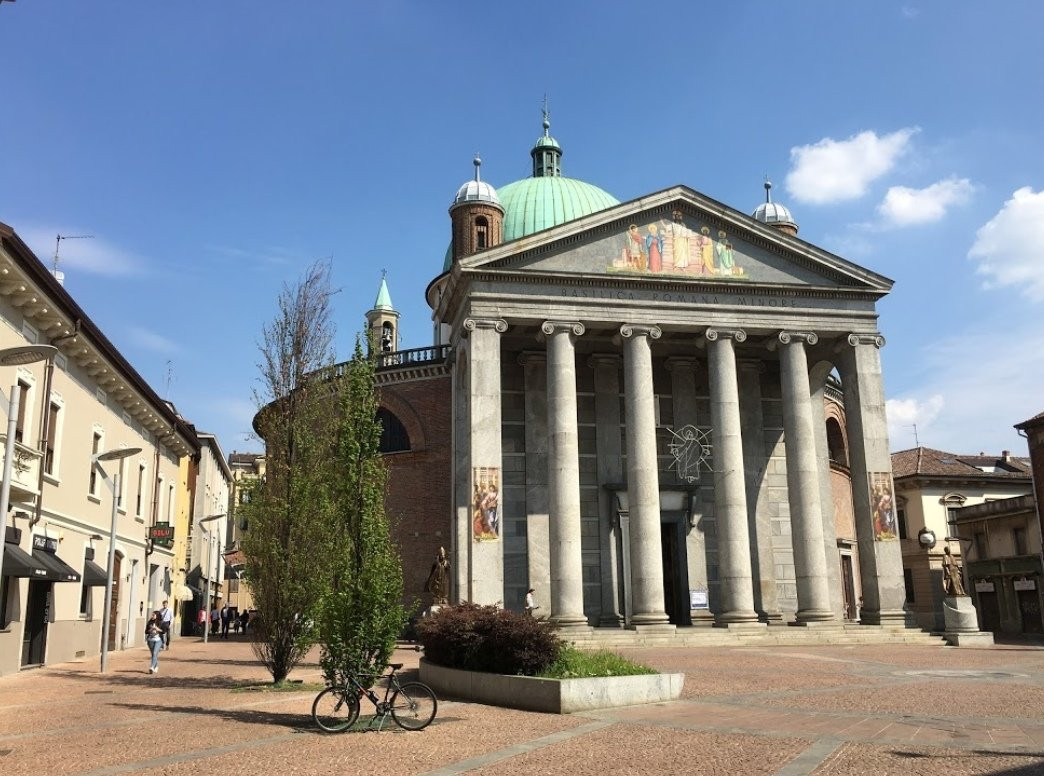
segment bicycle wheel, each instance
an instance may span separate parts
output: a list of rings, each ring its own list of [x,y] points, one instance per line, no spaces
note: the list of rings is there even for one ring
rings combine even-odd
[[[391,699],[391,715],[395,722],[402,728],[406,730],[420,730],[426,727],[435,717],[437,710],[437,699],[433,690],[424,684],[417,682],[402,684]]]
[[[351,727],[358,717],[360,710],[359,699],[342,688],[328,687],[321,692],[314,700],[312,708],[312,715],[315,722],[323,731],[334,733],[344,731]]]

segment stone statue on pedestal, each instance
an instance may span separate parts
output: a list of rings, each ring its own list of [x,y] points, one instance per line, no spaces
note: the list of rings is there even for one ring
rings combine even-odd
[[[947,596],[967,596],[968,594],[964,586],[960,567],[951,554],[951,549],[947,546],[944,550],[943,565],[943,583],[944,591]]]
[[[437,554],[424,587],[424,591],[431,594],[433,598],[433,605],[448,604],[450,563],[446,554],[444,547],[440,547]]]

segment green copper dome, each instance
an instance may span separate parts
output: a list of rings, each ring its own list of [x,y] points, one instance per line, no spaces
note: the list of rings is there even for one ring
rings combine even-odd
[[[617,199],[598,187],[580,180],[561,176],[560,162],[562,151],[557,141],[549,135],[550,121],[545,108],[543,127],[545,132],[536,142],[530,153],[533,159],[533,176],[505,185],[495,192],[504,210],[502,239],[504,243],[583,217],[619,204]],[[452,268],[452,243],[446,253],[443,272]]]

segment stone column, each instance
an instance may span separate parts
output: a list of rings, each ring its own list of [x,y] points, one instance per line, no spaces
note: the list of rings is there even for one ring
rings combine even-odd
[[[831,467],[829,453],[829,444],[827,439],[825,402],[828,401],[827,384],[829,373],[821,368],[822,374],[815,375],[816,369],[810,370],[813,422],[817,452],[817,466],[819,474],[820,503],[822,508],[824,552],[826,562],[827,582],[834,617],[840,622],[845,619],[843,581],[841,577],[839,552]]]
[[[741,330],[724,330],[710,328],[705,335],[708,343],[711,410],[713,430],[713,455],[715,475],[715,511],[718,535],[722,609],[717,615],[717,624],[727,626],[757,623],[757,615],[753,607],[753,593],[741,428],[734,342],[746,341],[746,333]]]
[[[616,354],[593,354],[587,363],[594,371],[597,466],[599,490],[599,535],[601,590],[601,608],[600,627],[621,627],[624,621],[621,602],[620,567],[621,563],[619,543],[620,530],[616,518],[618,507],[615,496],[610,487],[621,485],[624,481],[621,427],[619,370],[621,358]]]
[[[658,471],[657,461],[654,396],[650,339],[658,339],[661,335],[660,327],[625,324],[619,329],[624,342],[625,372],[625,396],[628,467],[628,499],[633,612],[630,626],[639,629],[673,629],[665,612],[663,578]]]
[[[584,334],[584,325],[578,322],[544,321],[541,329],[547,340],[548,466],[550,532],[551,618],[560,628],[586,627],[588,623],[583,608],[579,458],[574,337]]]
[[[823,525],[807,356],[804,344],[814,345],[819,339],[815,333],[783,331],[778,336],[780,352],[784,432],[788,493],[798,601],[797,621],[801,623],[822,622],[832,620],[823,541]]]
[[[469,347],[470,360],[467,371],[468,408],[469,412],[467,485],[458,496],[458,508],[463,506],[469,516],[467,528],[470,538],[470,571],[468,600],[481,604],[495,604],[504,600],[503,544],[499,537],[491,538],[475,536],[473,499],[478,469],[486,470],[487,477],[495,472],[498,493],[503,492],[500,335],[508,330],[508,324],[502,319],[468,319],[462,325],[470,340]],[[503,498],[498,501],[498,509],[503,510]],[[502,513],[499,522],[503,526]]]
[[[542,352],[524,352],[517,357],[524,370],[525,412],[525,446],[526,500],[527,517],[526,530],[528,583],[533,589],[538,606],[549,607],[551,588],[548,489],[548,429],[546,354]]]
[[[698,427],[696,388],[696,359],[689,357],[670,357],[665,364],[671,375],[674,422],[674,430],[677,434],[686,426]],[[690,589],[701,591],[709,595],[705,529],[700,519],[687,530],[685,546],[688,577]],[[713,622],[712,612],[708,609],[690,609],[692,624],[708,626]],[[698,493],[699,479],[686,483],[693,501],[689,506],[691,516],[701,510]],[[708,471],[694,472],[698,477],[713,476]]]
[[[773,519],[765,483],[769,461],[764,430],[765,423],[762,402],[762,375],[765,370],[764,359],[759,358],[738,360],[738,381],[748,515],[748,530],[752,533],[751,540],[752,571],[756,573],[753,587],[755,612],[769,624],[782,624],[783,618],[779,603],[779,589],[775,571],[775,557]]]
[[[905,621],[904,606],[905,592],[900,544],[898,539],[876,541],[871,500],[870,475],[886,479],[893,490],[892,501],[894,510],[894,488],[891,484],[891,466],[879,348],[884,345],[884,338],[878,334],[851,334],[840,346],[839,368],[841,373],[847,424],[853,496],[859,554],[859,564],[863,603],[860,618],[862,623],[903,625]]]

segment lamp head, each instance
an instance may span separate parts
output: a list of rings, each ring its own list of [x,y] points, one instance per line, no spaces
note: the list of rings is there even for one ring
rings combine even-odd
[[[98,454],[93,458],[97,461],[104,462],[119,460],[133,456],[142,452],[142,448],[136,447],[130,448],[120,448],[107,451]]]
[[[57,351],[56,347],[49,345],[27,345],[0,350],[0,366],[15,366],[27,364],[52,358]]]
[[[935,532],[927,528],[922,528],[918,533],[918,541],[921,546],[927,550],[933,549],[936,544],[936,537]]]

